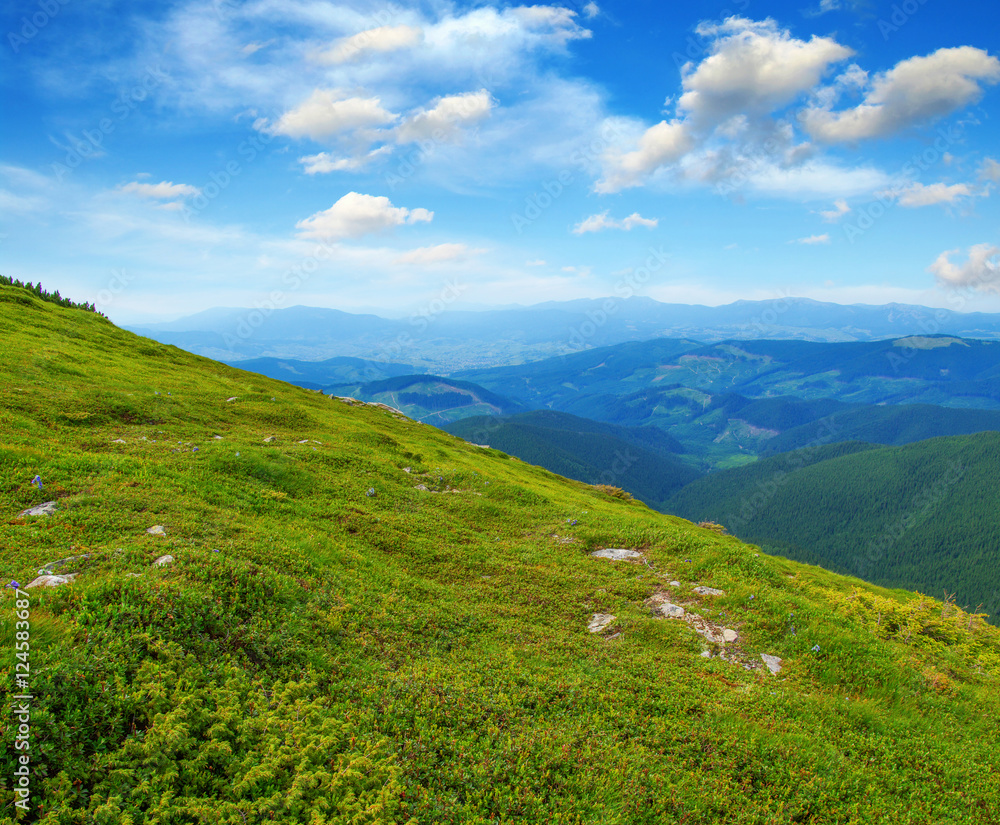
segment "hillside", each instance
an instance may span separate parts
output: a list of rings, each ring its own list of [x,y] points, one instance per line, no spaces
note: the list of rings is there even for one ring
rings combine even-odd
[[[351,397],[368,402],[385,404],[403,412],[414,419],[439,426],[463,418],[482,415],[510,415],[525,409],[518,401],[501,396],[473,383],[430,375],[404,375],[371,382],[343,384],[324,387],[324,391],[332,395]]]
[[[0,415],[0,574],[25,586],[43,569],[64,578],[55,586],[2,590],[7,616],[27,613],[27,686],[15,684],[15,658],[4,657],[0,699],[10,709],[19,690],[30,690],[30,752],[14,751],[15,725],[3,727],[0,804],[8,822],[14,814],[15,752],[30,758],[29,820],[50,824],[141,823],[592,823],[977,823],[999,821],[1000,631],[954,607],[767,555],[739,541],[532,466],[372,405],[353,404],[236,369],[124,332],[93,313],[42,303],[20,289],[0,288],[3,405]],[[4,649],[14,651],[14,621],[1,624]],[[590,553],[614,548],[633,551],[619,562]],[[18,515],[50,501],[49,515]]]
[[[1000,481],[1000,432],[985,432],[974,435],[936,438],[899,447],[878,447],[857,443],[818,446],[765,458],[750,466],[717,473],[695,481],[669,501],[667,510],[694,519],[708,519],[725,524],[737,535],[788,556],[886,585],[954,595],[960,605],[1000,605]]]
[[[630,428],[600,423],[553,411],[534,411],[503,418],[487,417],[467,418],[446,426],[445,430],[475,443],[483,443],[566,477],[589,483],[621,487],[656,509],[661,509],[669,497],[702,474],[697,467],[677,456],[685,450],[674,438],[654,427]]]

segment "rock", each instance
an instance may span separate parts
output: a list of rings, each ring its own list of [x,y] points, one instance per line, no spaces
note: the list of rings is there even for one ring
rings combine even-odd
[[[403,472],[410,474],[412,472],[412,468],[410,467],[404,467],[403,470]]]
[[[668,602],[664,602],[659,605],[657,609],[665,618],[680,619],[685,616],[685,609],[678,605]]]
[[[173,563],[176,559],[171,555],[167,554],[160,557],[156,559],[152,565],[161,567]]]
[[[226,399],[227,402],[232,402],[236,401],[238,397],[237,396],[233,396]]]
[[[37,587],[53,587],[72,582],[74,578],[79,574],[74,574],[63,575],[42,575],[26,585],[25,589]]]
[[[678,587],[680,586],[680,582],[676,580],[671,580],[668,584],[672,587]]]
[[[24,510],[18,514],[19,517],[34,516],[49,516],[55,513],[57,509],[55,501],[48,501]]]
[[[414,487],[414,489],[421,491],[429,491],[429,489],[426,485],[420,484],[419,484]]]
[[[222,436],[218,435],[213,435],[213,439],[216,440],[222,440],[223,438]]]
[[[764,663],[772,674],[777,674],[781,669],[782,659],[776,656],[762,653],[760,656]]]
[[[594,614],[587,628],[590,633],[598,633],[603,631],[615,621],[616,616],[612,614],[599,614]]]
[[[309,440],[307,439],[303,439],[303,440],[296,442],[299,444],[304,444],[308,443]]]
[[[710,658],[713,656],[712,655],[711,651],[707,650],[702,650],[700,654],[701,658]]]
[[[141,577],[142,574],[133,572],[129,572],[125,574],[128,577]]]
[[[605,558],[615,561],[632,559],[637,558],[641,558],[641,553],[635,550],[620,548],[605,548],[592,552],[590,555],[595,558]]]
[[[276,437],[272,435],[267,437],[263,440],[265,444],[266,443],[272,443],[276,441]]]
[[[724,596],[725,594],[724,590],[703,586],[698,586],[693,589],[694,592],[700,595],[711,596]]]
[[[82,561],[90,558],[90,553],[77,556],[69,557],[48,563],[38,570],[38,575],[49,575],[54,574],[56,569],[63,567],[75,561]]]
[[[724,628],[722,632],[722,638],[725,643],[729,643],[734,642],[739,638],[738,632],[732,629],[728,628]]]
[[[123,439],[119,438],[118,439],[114,439],[111,443],[118,443],[123,444],[127,442]]]
[[[146,534],[161,537],[166,536],[166,532],[164,526],[160,525],[155,525],[145,530]]]

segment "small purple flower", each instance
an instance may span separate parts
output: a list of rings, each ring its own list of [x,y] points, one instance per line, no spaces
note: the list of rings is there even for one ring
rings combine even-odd
[[[37,473],[31,481],[31,485],[36,485],[40,491],[43,487],[42,479]]]
[[[810,649],[814,652],[819,652],[820,650],[820,646],[821,645],[817,644]]]
[[[11,580],[11,582],[5,586],[5,589],[18,589],[21,585],[15,580]]]

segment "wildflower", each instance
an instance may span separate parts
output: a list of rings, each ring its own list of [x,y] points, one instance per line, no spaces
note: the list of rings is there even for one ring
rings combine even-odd
[[[17,589],[21,586],[16,580],[11,580],[10,583],[5,586],[5,589]]]
[[[31,481],[31,485],[36,485],[40,491],[43,487],[42,479],[37,473]]]
[[[814,652],[819,652],[820,650],[820,644],[816,644],[810,649]]]

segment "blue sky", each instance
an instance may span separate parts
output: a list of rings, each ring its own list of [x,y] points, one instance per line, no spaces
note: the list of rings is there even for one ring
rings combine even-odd
[[[1000,17],[996,4],[814,0],[797,4],[741,0],[726,3],[592,2],[529,6],[435,2],[387,5],[316,0],[204,0],[175,3],[38,0],[5,4],[1,69],[6,121],[0,151],[0,272],[92,301],[119,323],[172,318],[217,306],[322,306],[403,316],[426,307],[524,304],[633,293],[671,302],[716,304],[793,295],[845,303],[917,303],[969,311],[1000,311],[1000,63],[995,46]]]

